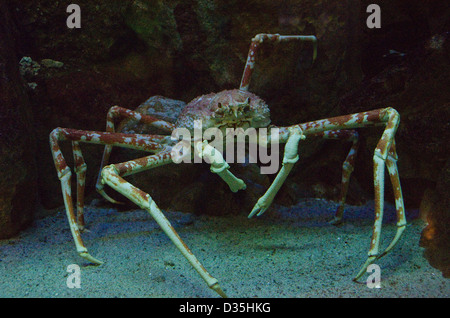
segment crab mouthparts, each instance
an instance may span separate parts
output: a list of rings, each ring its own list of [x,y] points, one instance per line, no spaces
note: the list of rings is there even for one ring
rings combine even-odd
[[[217,108],[214,112],[216,118],[228,119],[229,120],[237,119],[244,116],[250,109],[250,101],[248,97],[245,102],[236,104],[221,105],[223,104],[219,103],[218,104]]]

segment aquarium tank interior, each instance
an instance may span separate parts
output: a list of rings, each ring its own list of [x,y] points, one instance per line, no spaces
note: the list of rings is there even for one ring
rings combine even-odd
[[[445,1],[285,0],[276,1],[160,0],[0,1],[0,298],[152,298],[179,299],[179,312],[199,312],[208,308],[186,303],[184,299],[226,297],[269,300],[256,307],[217,307],[222,311],[270,310],[270,300],[313,298],[448,298],[450,293],[450,126],[450,8]]]

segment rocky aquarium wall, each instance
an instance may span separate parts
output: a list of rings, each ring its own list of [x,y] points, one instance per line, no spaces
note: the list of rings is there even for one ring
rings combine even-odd
[[[149,110],[174,123],[182,107],[197,96],[239,87],[251,40],[258,33],[315,35],[318,41],[317,59],[313,61],[311,43],[289,42],[282,45],[268,44],[260,49],[250,90],[269,104],[273,124],[282,126],[392,106],[402,118],[396,134],[398,163],[406,209],[419,210],[419,217],[428,223],[417,243],[426,249],[424,255],[433,267],[439,268],[446,277],[450,277],[449,245],[450,177],[449,137],[450,99],[450,8],[445,1],[377,1],[382,15],[380,22],[366,9],[373,1],[350,0],[340,1],[285,0],[281,1],[132,0],[77,0],[79,15],[68,9],[68,2],[44,0],[28,1],[0,0],[0,239],[12,238],[30,225],[38,217],[54,214],[63,207],[63,197],[49,146],[49,133],[57,127],[105,131],[107,111],[114,105],[144,112]],[[248,213],[273,180],[273,176],[259,174],[258,165],[232,165],[233,171],[249,184],[246,193],[233,193],[211,173],[207,164],[194,165],[174,165],[131,176],[128,180],[150,194],[162,209],[205,215],[223,215]],[[339,200],[342,165],[350,146],[340,141],[308,138],[301,143],[300,158],[274,201],[282,207],[292,206],[301,198],[321,198],[333,201]],[[373,153],[383,128],[360,129],[360,146],[346,201],[352,205],[363,205],[374,199],[373,172]],[[88,168],[86,182],[86,204],[105,205],[94,189],[104,147],[96,145],[82,144],[83,152]],[[143,156],[139,151],[114,150],[111,162],[121,162]],[[125,121],[118,128],[124,132],[155,133],[131,121]],[[70,143],[60,144],[69,166],[73,167]],[[387,184],[385,201],[394,203],[391,186]],[[118,200],[124,199],[108,189],[109,194]],[[130,202],[120,209],[135,209]]]

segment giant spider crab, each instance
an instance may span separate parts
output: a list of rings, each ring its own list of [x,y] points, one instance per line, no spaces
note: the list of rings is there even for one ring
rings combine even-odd
[[[83,206],[86,166],[80,148],[80,142],[106,145],[96,186],[98,192],[111,202],[117,202],[106,194],[103,188],[105,183],[126,197],[143,209],[147,210],[183,255],[206,282],[208,286],[222,296],[227,297],[219,285],[217,279],[211,276],[182,240],[150,195],[126,181],[123,177],[174,162],[173,153],[177,139],[167,135],[129,134],[115,132],[115,123],[117,119],[131,118],[169,133],[179,128],[194,129],[194,119],[202,121],[204,128],[245,127],[277,129],[278,142],[285,144],[282,166],[270,187],[256,203],[249,216],[260,215],[266,211],[298,158],[298,147],[300,140],[308,136],[315,136],[352,142],[352,145],[343,165],[340,203],[332,223],[336,224],[341,222],[350,175],[352,171],[358,144],[358,135],[354,128],[384,125],[385,129],[375,149],[373,159],[374,168],[375,210],[375,221],[367,260],[353,280],[359,279],[373,262],[390,251],[398,241],[406,225],[406,221],[398,171],[396,163],[397,159],[394,136],[399,124],[399,113],[391,107],[281,127],[270,126],[269,108],[262,99],[248,91],[258,49],[263,42],[310,41],[314,44],[313,62],[317,54],[317,39],[313,36],[266,34],[258,34],[252,40],[239,89],[223,91],[219,93],[199,96],[184,107],[175,124],[164,121],[154,117],[116,106],[112,107],[107,114],[106,132],[76,130],[67,128],[55,128],[50,135],[51,150],[58,175],[61,182],[64,203],[72,235],[79,255],[92,263],[103,263],[90,255],[82,241],[80,232],[84,229]],[[246,188],[245,183],[229,171],[229,166],[220,152],[204,139],[190,139],[190,145],[196,154],[208,159],[211,164],[211,171],[218,174],[234,192]],[[384,200],[384,183],[385,165],[387,166],[394,192],[397,217],[397,229],[395,237],[383,252],[379,252]],[[71,191],[71,170],[67,165],[58,144],[59,141],[71,141],[77,178],[77,214],[74,210]],[[149,151],[152,155],[122,163],[107,165],[111,151],[113,146]],[[267,137],[263,142],[270,143],[272,138]]]

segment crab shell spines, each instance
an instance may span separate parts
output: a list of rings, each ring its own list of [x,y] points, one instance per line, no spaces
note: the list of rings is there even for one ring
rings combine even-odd
[[[194,121],[200,121],[202,125],[203,130],[214,127],[230,126],[237,127],[252,127],[256,128],[267,127],[270,123],[270,113],[268,105],[261,98],[254,94],[247,91],[243,91],[238,89],[227,90],[217,93],[212,93],[197,97],[184,107],[175,124],[177,128],[185,128],[189,130],[194,130]]]

